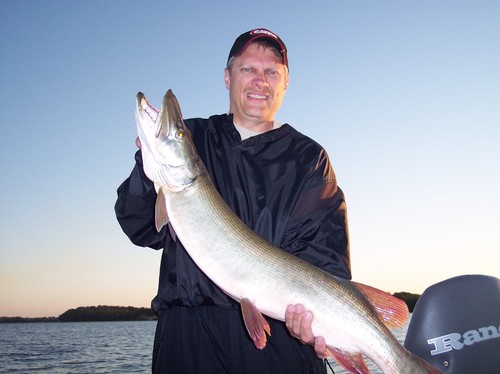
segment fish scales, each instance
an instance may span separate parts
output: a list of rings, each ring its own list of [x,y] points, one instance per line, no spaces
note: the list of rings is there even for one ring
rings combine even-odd
[[[284,321],[284,311],[289,303],[303,303],[314,313],[313,332],[324,336],[327,342],[334,342],[340,335],[363,335],[367,344],[378,344],[380,340],[378,327],[380,323],[367,310],[371,311],[371,307],[359,291],[344,285],[342,281],[335,282],[335,278],[281,250],[275,250],[269,243],[253,232],[242,226],[239,219],[228,207],[214,188],[207,175],[202,173],[190,188],[177,193],[169,200],[167,209],[175,231],[186,247],[202,247],[204,251],[193,251],[192,257],[205,274],[220,285],[231,284],[223,290],[239,301],[242,296],[250,298],[265,315]],[[345,330],[317,331],[316,325],[342,325]],[[356,317],[349,321],[346,316],[351,315],[354,309],[367,318],[368,323],[362,324]],[[343,294],[343,298],[332,298],[329,291],[334,289]],[[375,329],[368,342],[367,330]],[[345,346],[345,349],[359,350],[359,347]],[[271,306],[261,299],[273,300]],[[194,213],[188,215],[182,213],[187,211]],[[206,257],[212,257],[212,261],[206,261]],[[357,297],[350,296],[354,291]],[[392,339],[392,335],[387,336]]]

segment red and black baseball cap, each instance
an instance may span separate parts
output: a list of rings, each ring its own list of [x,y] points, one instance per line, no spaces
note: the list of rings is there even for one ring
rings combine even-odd
[[[239,56],[252,41],[263,38],[269,40],[277,49],[280,53],[283,59],[283,64],[288,67],[287,51],[284,42],[274,33],[266,29],[260,28],[251,30],[240,35],[235,41],[230,51],[227,62],[234,56]]]

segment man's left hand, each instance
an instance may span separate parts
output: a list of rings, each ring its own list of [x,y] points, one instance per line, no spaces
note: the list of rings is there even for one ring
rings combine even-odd
[[[320,358],[326,358],[328,355],[324,338],[321,336],[314,337],[311,326],[313,318],[312,312],[306,310],[302,304],[297,304],[295,305],[288,305],[285,315],[285,323],[291,335],[299,339],[304,344],[312,345]]]

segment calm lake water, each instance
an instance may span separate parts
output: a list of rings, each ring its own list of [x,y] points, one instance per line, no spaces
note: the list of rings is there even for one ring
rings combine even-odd
[[[151,373],[151,355],[156,321],[141,321],[139,322],[87,322],[65,323],[26,323],[0,324],[0,373],[144,373]],[[406,328],[394,332],[402,343],[405,336]],[[381,373],[374,364],[367,360],[368,366],[373,373]],[[346,373],[338,365],[331,363],[335,373]]]
[[[156,321],[142,321],[138,322],[86,322],[64,323],[30,323],[0,324],[0,373],[145,373],[150,372],[152,348]]]

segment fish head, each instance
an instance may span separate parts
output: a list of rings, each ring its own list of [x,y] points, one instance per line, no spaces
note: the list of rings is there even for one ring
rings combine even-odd
[[[203,165],[199,158],[190,133],[182,118],[182,114],[177,100],[172,91],[168,90],[163,99],[162,108],[158,110],[150,104],[142,92],[137,93],[136,110],[136,122],[142,153],[144,170],[148,178],[157,185],[173,191],[179,191],[192,184],[203,170]]]

